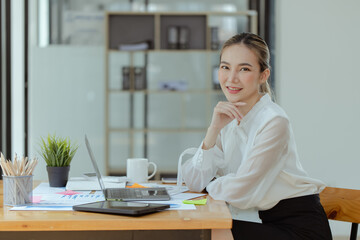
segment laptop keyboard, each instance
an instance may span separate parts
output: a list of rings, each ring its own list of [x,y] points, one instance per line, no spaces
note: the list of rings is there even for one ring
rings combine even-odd
[[[164,188],[125,188],[121,189],[106,189],[107,191],[107,198],[112,199],[121,199],[148,200],[156,200],[164,198],[167,194],[166,189]]]

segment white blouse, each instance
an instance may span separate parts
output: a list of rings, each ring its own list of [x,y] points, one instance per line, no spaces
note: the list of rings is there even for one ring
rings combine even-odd
[[[190,190],[202,191],[205,187],[211,197],[217,200],[224,200],[229,204],[230,210],[234,219],[258,222],[262,221],[258,217],[258,210],[267,210],[276,205],[280,200],[295,197],[318,193],[322,191],[325,186],[321,181],[309,177],[302,167],[299,161],[292,129],[288,117],[282,108],[273,102],[267,93],[261,98],[242,120],[238,126],[236,119],[222,129],[213,148],[206,150],[201,149],[202,143],[194,155],[183,164],[181,168],[184,181]]]

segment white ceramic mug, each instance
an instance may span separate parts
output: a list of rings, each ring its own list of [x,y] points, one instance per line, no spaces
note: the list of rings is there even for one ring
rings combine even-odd
[[[130,158],[128,159],[127,160],[127,169],[126,174],[127,172],[127,178],[128,178],[134,183],[143,183],[148,181],[148,179],[152,178],[155,174],[157,170],[157,166],[154,162],[149,162],[148,159],[144,158]],[[153,171],[151,175],[148,175],[148,170],[150,165],[153,165],[154,170]]]

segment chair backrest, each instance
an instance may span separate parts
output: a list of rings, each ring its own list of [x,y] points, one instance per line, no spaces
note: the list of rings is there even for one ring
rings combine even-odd
[[[322,204],[328,218],[334,220],[350,222],[355,223],[360,223],[360,190],[340,188],[326,187],[320,194],[320,200]]]

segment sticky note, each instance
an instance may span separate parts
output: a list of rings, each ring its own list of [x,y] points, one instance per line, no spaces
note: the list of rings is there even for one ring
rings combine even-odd
[[[35,203],[40,203],[42,199],[42,196],[33,196],[32,198],[32,202]]]
[[[206,197],[205,199],[195,200],[183,200],[183,203],[186,204],[190,204],[201,205],[205,205],[207,201]]]
[[[141,185],[137,183],[135,183],[131,186],[125,186],[128,188],[146,188],[146,187]]]
[[[63,192],[59,192],[56,194],[68,195],[72,195],[79,194],[79,192],[77,192],[70,190],[68,190]]]

